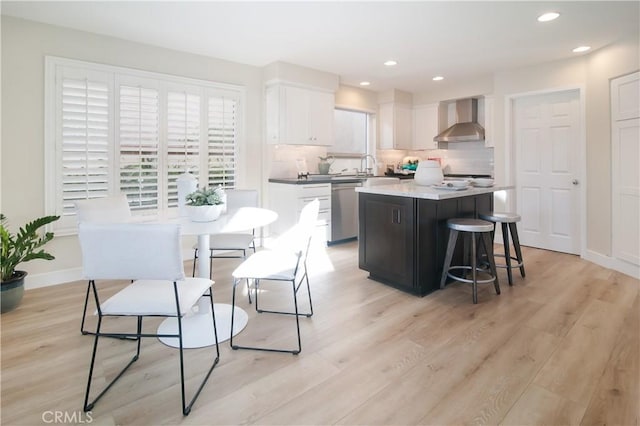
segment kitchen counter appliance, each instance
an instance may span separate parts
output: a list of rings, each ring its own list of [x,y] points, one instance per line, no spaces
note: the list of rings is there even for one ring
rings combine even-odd
[[[351,240],[357,238],[358,232],[358,197],[355,188],[362,186],[362,182],[342,182],[338,183],[334,182],[331,185],[331,244]]]

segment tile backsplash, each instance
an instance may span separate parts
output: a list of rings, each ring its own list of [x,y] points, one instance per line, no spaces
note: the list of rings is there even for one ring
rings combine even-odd
[[[269,166],[268,174],[269,178],[293,178],[297,177],[299,160],[304,160],[308,173],[318,173],[318,164],[320,156],[326,156],[326,147],[321,146],[285,145],[268,145],[268,154],[271,159]]]
[[[443,172],[446,174],[485,174],[493,176],[494,170],[494,155],[493,148],[488,148],[484,147],[484,142],[458,142],[448,144],[448,149],[443,149],[424,151],[415,151],[410,155],[415,155],[421,158],[434,157],[438,157],[442,159]]]
[[[385,150],[380,150],[377,152],[378,164],[395,164],[402,162],[403,158],[407,156],[416,157],[421,160],[425,160],[432,157],[441,158],[441,162],[444,174],[485,174],[493,176],[494,168],[494,155],[493,148],[486,148],[483,141],[477,142],[467,142],[449,143],[447,149],[425,150],[417,151]]]
[[[386,169],[386,165],[395,165],[402,162],[403,158],[407,156],[416,157],[421,160],[425,160],[431,157],[441,158],[442,167],[445,174],[487,174],[493,176],[494,166],[493,148],[485,148],[483,141],[477,142],[467,142],[449,143],[447,149],[413,151],[393,150],[378,150],[376,154],[375,175],[383,175]],[[326,147],[318,146],[268,145],[268,153],[270,160],[268,174],[269,178],[297,178],[299,160],[304,160],[309,173],[318,173],[318,157],[327,155]],[[339,173],[345,169],[345,173],[353,173],[355,168],[360,168],[361,163],[359,158],[336,158],[329,173]],[[372,167],[373,163],[369,160],[368,167]]]

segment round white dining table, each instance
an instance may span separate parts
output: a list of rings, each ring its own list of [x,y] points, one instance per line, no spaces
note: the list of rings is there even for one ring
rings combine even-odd
[[[181,235],[198,235],[198,253],[202,256],[210,252],[210,238],[215,238],[215,234],[242,232],[265,226],[275,221],[278,216],[276,212],[267,209],[254,207],[244,207],[223,214],[216,220],[208,222],[194,222],[185,216],[171,221],[180,223]],[[193,312],[186,314],[182,319],[183,348],[196,348],[215,345],[210,303],[206,297],[202,297]],[[235,336],[246,326],[248,318],[246,311],[236,307],[234,317],[234,329],[231,331],[231,305],[223,303],[214,303],[216,318],[216,329],[219,343],[230,339],[232,331]],[[168,318],[159,325],[158,334],[177,334],[177,318]],[[208,261],[199,261],[196,276],[210,278],[210,265]],[[159,338],[165,344],[172,347],[179,347],[178,338],[168,337]]]

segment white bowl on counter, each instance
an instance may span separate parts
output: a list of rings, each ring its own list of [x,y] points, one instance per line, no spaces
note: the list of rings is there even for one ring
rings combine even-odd
[[[474,178],[472,182],[474,186],[479,187],[489,187],[493,186],[494,182],[494,179],[488,178]]]

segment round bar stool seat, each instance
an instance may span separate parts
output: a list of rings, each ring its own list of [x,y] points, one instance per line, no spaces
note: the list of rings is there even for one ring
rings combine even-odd
[[[447,224],[450,231],[441,280],[440,287],[444,288],[448,277],[458,281],[472,284],[473,292],[473,304],[477,303],[477,285],[493,282],[497,294],[500,294],[500,290],[493,253],[492,240],[491,235],[494,229],[494,224],[485,220],[466,218],[448,219]],[[464,265],[451,265],[452,260],[456,245],[458,236],[460,232],[470,237],[470,253],[468,253],[466,242],[464,257],[470,256],[470,262]],[[477,239],[478,235],[484,247],[489,263],[489,271],[478,266],[477,261]],[[489,275],[486,279],[480,279],[478,273]],[[471,279],[467,278],[465,274],[471,271]]]
[[[521,221],[521,216],[515,213],[507,212],[491,212],[489,213],[480,213],[478,218],[495,223],[513,223]]]
[[[467,218],[463,218],[459,219],[451,219],[447,221],[447,226],[451,229],[464,232],[492,232],[494,228],[493,224],[484,220],[475,219]]]
[[[519,268],[522,278],[526,277],[522,254],[517,231],[516,223],[521,220],[521,216],[515,213],[509,212],[490,212],[488,213],[480,213],[479,217],[484,220],[492,222],[494,227],[492,234],[492,241],[495,234],[495,224],[500,223],[501,225],[503,238],[504,254],[496,254],[495,256],[505,257],[505,264],[497,264],[496,267],[505,268],[507,271],[509,286],[513,285],[512,269]],[[511,254],[510,249],[509,233],[511,237],[516,255],[514,258]]]

